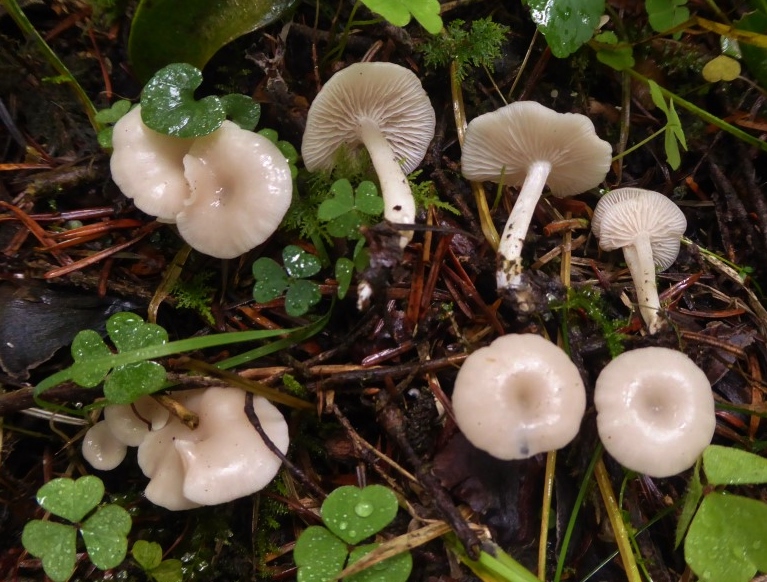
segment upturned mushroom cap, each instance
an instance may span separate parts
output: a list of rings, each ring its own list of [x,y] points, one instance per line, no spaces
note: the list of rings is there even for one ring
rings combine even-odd
[[[218,130],[195,140],[187,155],[183,156],[183,164],[191,193],[176,218],[179,232],[186,242],[196,250],[214,257],[225,259],[237,257],[262,243],[275,232],[290,205],[292,197],[292,180],[287,160],[272,142],[265,137],[242,129],[232,122],[226,120]]]
[[[144,212],[156,217],[162,222],[175,223],[176,216],[183,208],[184,202],[189,196],[189,186],[184,174],[183,158],[192,145],[193,140],[173,137],[158,133],[148,128],[141,119],[140,106],[137,106],[119,120],[114,126],[112,141],[113,151],[110,161],[111,174],[114,181],[126,197],[133,199],[135,206]]]
[[[532,165],[540,161],[546,161],[552,165],[546,181],[552,194],[561,197],[574,195],[593,188],[603,181],[610,167],[612,149],[609,143],[599,138],[590,119],[582,114],[558,113],[534,101],[519,101],[479,116],[469,122],[466,132],[461,161],[462,174],[469,180],[498,182],[517,187],[522,185]]]
[[[333,169],[339,148],[345,144],[352,150],[363,143],[360,134],[360,120],[367,119],[375,122],[388,142],[392,152],[406,174],[412,172],[421,162],[434,135],[435,127],[435,113],[418,77],[408,69],[392,63],[380,62],[354,63],[333,75],[314,99],[309,111],[301,148],[304,164],[309,171]]]
[[[214,505],[248,495],[261,489],[273,479],[282,463],[265,445],[245,415],[245,393],[241,390],[225,386],[190,391],[173,396],[185,406],[199,415],[199,425],[196,430],[191,430],[174,417],[160,430],[150,432],[138,449],[138,464],[150,481],[145,491],[146,497],[154,503],[172,510],[188,509],[202,505]],[[255,397],[253,407],[267,435],[282,452],[286,452],[288,445],[288,431],[286,422],[277,409],[263,398]]]
[[[598,432],[607,452],[626,468],[654,477],[665,477],[677,474],[691,467],[713,437],[716,423],[713,397],[710,383],[701,369],[683,353],[666,348],[646,347],[623,353],[608,364],[597,378],[594,399],[597,415]]]
[[[509,334],[474,352],[465,360],[456,379],[452,400],[456,422],[468,440],[475,446],[500,459],[525,459],[538,453],[565,447],[578,432],[585,409],[586,401],[585,388],[577,368],[562,349],[538,335],[530,334]]]
[[[654,264],[659,271],[663,271],[672,265],[679,253],[681,237],[686,229],[687,224],[685,216],[675,203],[662,194],[654,191],[628,187],[613,190],[601,198],[595,208],[592,220],[592,231],[599,240],[599,244],[602,249],[608,251],[619,249],[633,244],[638,234],[647,233],[652,248]]]

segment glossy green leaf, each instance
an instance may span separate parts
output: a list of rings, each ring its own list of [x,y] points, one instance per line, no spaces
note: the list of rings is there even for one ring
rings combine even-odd
[[[648,20],[654,31],[662,33],[683,23],[690,18],[690,14],[689,10],[686,6],[688,0],[646,0],[645,7],[648,14]]]
[[[159,543],[142,540],[138,540],[134,544],[131,550],[131,554],[134,559],[144,570],[150,570],[158,566],[162,560],[162,549]]]
[[[59,478],[51,480],[40,488],[37,493],[37,501],[41,507],[55,515],[75,523],[81,521],[101,500],[104,494],[104,486],[102,481],[94,476],[85,476],[75,480],[68,478]]]
[[[751,74],[763,89],[767,88],[767,49],[762,48],[752,44],[742,43],[738,46],[740,46],[743,61]],[[739,20],[735,22],[736,28],[752,32],[764,33],[767,29],[767,14],[761,11],[755,11],[745,15]]]
[[[226,116],[243,129],[251,131],[255,128],[259,121],[261,112],[260,105],[249,96],[241,94],[228,94],[219,98],[224,108]]]
[[[710,445],[703,451],[703,464],[707,481],[713,485],[738,485],[767,483],[767,459],[752,453],[730,447],[715,445]]]
[[[336,261],[335,268],[335,277],[338,283],[337,295],[341,299],[345,298],[351,283],[354,270],[354,262],[346,257],[341,257]]]
[[[321,294],[319,286],[314,282],[303,279],[299,279],[290,283],[285,298],[285,307],[286,311],[289,315],[298,317],[305,314],[311,307],[319,302],[321,298]]]
[[[565,58],[577,50],[592,37],[605,8],[605,0],[527,0],[532,19],[546,39],[553,55],[560,58]]]
[[[437,34],[443,29],[443,23],[440,14],[440,5],[438,0],[361,0],[372,12],[382,16],[392,24],[399,27],[405,27],[410,21],[412,15],[430,34]]]
[[[326,498],[321,507],[322,518],[329,530],[347,543],[356,544],[380,531],[390,523],[396,515],[398,508],[397,496],[388,488],[380,485],[371,485],[362,489],[352,486],[343,486],[336,489]]]
[[[692,570],[703,582],[749,582],[758,571],[767,572],[767,504],[750,498],[724,493],[714,492],[704,498],[690,527],[685,542],[685,559]]]
[[[409,551],[397,555],[377,563],[366,569],[351,576],[344,578],[344,582],[405,582],[408,578],[412,569],[412,557]],[[351,552],[347,566],[353,564],[380,545],[376,543],[355,547]]]
[[[181,4],[176,0],[141,0],[133,18],[129,40],[129,57],[135,71],[140,80],[146,81],[157,71],[168,64],[184,62],[202,69],[207,62],[221,47],[242,35],[267,25],[280,17],[292,4],[294,0],[249,0],[245,2],[238,0],[187,0]]]
[[[25,549],[32,555],[41,559],[44,571],[49,578],[55,582],[64,582],[68,580],[74,570],[76,562],[76,530],[74,526],[39,520],[33,520],[26,524],[22,533],[22,543]]]
[[[284,269],[275,261],[267,257],[263,257],[254,262],[252,269],[253,276],[256,280],[254,288],[254,299],[260,303],[265,303],[274,299],[282,295],[288,285],[289,281],[288,277]]]
[[[160,364],[152,361],[143,361],[116,367],[104,382],[104,395],[111,404],[131,404],[142,396],[154,393],[163,387],[167,377],[166,369]]]
[[[300,247],[293,245],[289,245],[284,248],[282,253],[285,269],[290,277],[299,278],[305,278],[310,277],[318,273],[321,269],[321,261],[314,255],[305,251]]]
[[[132,525],[130,514],[120,506],[110,504],[101,508],[88,519],[81,527],[81,531],[91,562],[100,569],[104,570],[116,567],[123,561],[126,555],[128,542],[127,537]]]
[[[128,312],[122,312],[112,315],[108,320],[106,326],[110,339],[120,352],[128,351],[150,346],[164,344],[169,340],[166,330],[157,324],[147,323],[138,315]]]
[[[343,568],[348,554],[347,548],[344,542],[323,527],[311,526],[302,532],[297,541],[293,551],[294,561],[298,567],[297,582],[326,582],[333,579]]]
[[[92,359],[109,357],[112,353],[97,332],[93,330],[83,330],[76,335],[71,346],[71,353],[74,360],[72,367],[72,378],[78,385],[88,388],[97,386],[104,378],[111,368],[111,365],[106,363],[98,364],[91,362]]]
[[[200,70],[186,63],[175,63],[166,66],[155,74],[145,86],[141,96],[141,120],[150,128],[160,133],[181,138],[190,138],[208,135],[220,127],[226,117],[226,110],[220,99],[214,96],[209,96],[199,100],[194,98],[194,91],[202,82],[202,74]]]

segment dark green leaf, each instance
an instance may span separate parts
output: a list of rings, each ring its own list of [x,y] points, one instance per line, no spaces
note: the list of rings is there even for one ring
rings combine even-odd
[[[750,72],[760,85],[762,89],[767,88],[767,49],[762,48],[751,44],[741,43],[740,48],[742,55],[743,61]],[[734,23],[738,29],[764,34],[767,29],[767,14],[761,11],[755,11],[745,15],[739,20]]]
[[[104,494],[104,484],[99,478],[92,476],[85,476],[75,480],[68,478],[55,478],[44,485],[37,491],[37,500],[41,507],[55,515],[75,523],[81,521],[101,500]]]
[[[344,257],[340,257],[335,264],[335,277],[338,283],[337,295],[341,299],[345,298],[351,283],[354,270],[354,265],[353,261]]]
[[[294,561],[298,567],[297,582],[327,582],[335,577],[343,568],[348,554],[346,544],[323,527],[315,526],[309,526],[298,538],[293,553]]]
[[[116,367],[107,378],[104,384],[104,395],[111,404],[131,404],[142,396],[154,393],[163,387],[167,376],[165,368],[159,363],[151,361],[143,361]]]
[[[767,459],[752,453],[730,447],[715,445],[710,445],[703,451],[703,464],[707,481],[713,485],[738,485],[767,483]]]
[[[412,569],[412,557],[409,551],[397,555],[377,563],[370,567],[354,575],[344,578],[344,582],[405,582],[408,578]],[[379,546],[378,542],[354,548],[351,552],[347,566],[351,565],[356,562]]]
[[[302,279],[298,279],[290,283],[285,299],[285,308],[287,313],[292,316],[299,316],[303,315],[308,311],[310,307],[318,303],[321,298],[321,294],[319,286],[314,282]]]
[[[554,56],[564,58],[573,53],[585,43],[590,40],[604,11],[605,5],[604,0],[528,0],[532,18],[545,38]]]
[[[282,295],[288,285],[288,278],[284,269],[275,261],[266,257],[262,257],[253,264],[252,270],[256,283],[254,287],[254,298],[257,302],[264,303],[272,300]]]
[[[363,223],[362,219],[358,213],[354,211],[349,212],[331,220],[327,224],[327,230],[330,235],[334,237],[345,238],[356,238],[360,236],[359,231],[360,227]]]
[[[225,108],[218,97],[210,96],[195,101],[194,91],[202,82],[202,72],[193,66],[185,63],[176,63],[167,66],[156,73],[143,89],[141,97],[141,116],[144,123],[153,130],[167,135],[184,138],[191,138],[210,134],[221,126],[226,117]]]
[[[297,151],[293,145],[289,142],[284,140],[280,140],[276,142],[276,146],[287,160],[290,165],[295,165],[298,159],[299,155]]]
[[[597,51],[596,56],[599,61],[619,71],[633,67],[635,63],[632,52],[632,47],[627,43],[619,43],[616,35],[611,31],[607,31],[594,36],[594,44]]]
[[[384,209],[383,197],[379,196],[377,187],[373,182],[367,181],[362,181],[356,189],[355,204],[355,208],[364,214],[372,216],[377,216],[383,213]]]
[[[325,221],[329,221],[339,217],[353,210],[355,205],[353,189],[350,183],[347,179],[339,179],[331,187],[330,191],[333,197],[326,200],[321,203],[318,209],[318,219]]]
[[[182,562],[177,559],[169,559],[163,561],[156,567],[151,570],[148,574],[155,582],[183,582],[183,573]]]
[[[321,513],[324,522],[330,531],[349,544],[356,544],[380,531],[390,523],[396,515],[398,508],[397,496],[389,488],[379,485],[371,485],[362,489],[352,486],[343,486],[336,489],[326,498],[321,507]]]
[[[687,0],[646,0],[645,5],[649,22],[654,31],[662,33],[686,21],[690,18],[690,13],[686,6]]]
[[[767,572],[767,504],[750,498],[716,492],[708,495],[704,498],[690,527],[685,542],[685,559],[692,570],[703,582],[747,582],[753,578],[757,571]]]
[[[700,479],[700,462],[696,463],[685,495],[681,513],[678,520],[675,538],[675,548],[679,547],[682,542],[695,513],[703,493],[703,489]]]
[[[282,253],[285,269],[289,276],[296,278],[305,278],[310,277],[318,273],[321,269],[321,261],[315,256],[294,245],[289,245],[284,248]]]
[[[131,516],[124,508],[111,504],[101,508],[82,525],[81,531],[91,562],[97,567],[104,570],[116,567],[124,560],[127,552],[127,535],[131,528]]]
[[[143,540],[139,540],[134,543],[131,552],[132,556],[141,567],[145,570],[150,570],[158,566],[162,560],[162,548],[157,542],[150,542]]]
[[[251,131],[256,127],[260,118],[260,105],[250,97],[242,94],[228,94],[219,98],[224,108],[226,116],[243,129]]]
[[[176,0],[141,0],[133,18],[129,40],[129,56],[135,72],[141,81],[146,81],[159,69],[171,63],[190,63],[201,70],[207,62],[221,47],[242,35],[267,25],[280,17],[292,4],[294,0],[218,0],[214,2],[207,0],[187,0],[181,4]]]
[[[40,520],[33,520],[26,524],[22,533],[22,544],[27,551],[34,556],[41,558],[44,571],[49,578],[55,582],[64,582],[68,580],[74,570],[76,561],[76,529],[72,526]]]

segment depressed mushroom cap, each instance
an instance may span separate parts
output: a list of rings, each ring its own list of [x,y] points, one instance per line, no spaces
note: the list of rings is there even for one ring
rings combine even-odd
[[[106,424],[114,436],[126,445],[134,447],[139,446],[150,430],[160,430],[167,422],[171,413],[149,396],[143,396],[131,405],[107,405],[104,410],[104,417]]]
[[[237,257],[267,240],[277,229],[292,201],[292,180],[288,162],[276,146],[264,136],[242,129],[232,122],[226,120],[218,130],[195,140],[187,155],[183,156],[183,165],[191,193],[176,218],[179,232],[186,242],[196,250],[214,257],[225,259]]]
[[[491,344],[472,353],[464,362],[456,379],[452,400],[456,422],[468,440],[475,446],[500,459],[506,460],[527,458],[541,452],[558,449],[568,444],[577,434],[585,410],[586,400],[585,388],[578,370],[563,350],[540,336],[532,334],[509,334],[496,339]]]
[[[664,270],[671,266],[678,256],[681,238],[687,226],[686,218],[677,205],[663,194],[653,191],[635,188],[621,188],[612,191],[601,198],[595,208],[592,220],[592,231],[599,240],[600,247],[607,251],[619,249],[633,244],[638,234],[645,233],[649,236],[654,262],[658,270]]]
[[[534,162],[549,161],[551,169],[546,182],[553,195],[563,197],[578,194],[596,186],[603,181],[610,167],[612,149],[609,143],[599,138],[590,119],[580,114],[556,112],[534,101],[518,101],[477,117],[468,124],[462,151],[461,166],[463,175],[471,181],[491,181],[517,187],[523,183],[530,167]]]
[[[100,470],[111,470],[117,467],[124,459],[127,453],[127,446],[113,435],[105,421],[100,421],[88,429],[83,439],[81,447],[83,457],[93,467]]]
[[[184,174],[183,158],[192,146],[193,140],[178,138],[157,133],[146,126],[141,119],[141,107],[137,106],[119,120],[114,126],[112,141],[113,152],[110,161],[111,174],[114,181],[126,197],[131,198],[137,208],[163,222],[175,223],[176,216],[183,208],[184,202],[189,196],[189,186]]]
[[[304,164],[310,172],[321,169],[328,170],[333,168],[339,148],[345,144],[352,150],[362,144],[359,134],[359,120],[365,118],[375,121],[388,141],[395,157],[401,160],[403,170],[406,174],[412,172],[421,162],[434,135],[435,127],[435,113],[430,101],[417,76],[411,71],[396,64],[384,62],[354,63],[333,75],[316,96],[309,110],[301,148]]]
[[[623,353],[608,364],[597,378],[594,397],[599,435],[607,452],[626,468],[654,477],[665,477],[677,474],[691,467],[713,437],[716,423],[713,397],[710,383],[702,370],[682,352],[660,347],[646,347]]]

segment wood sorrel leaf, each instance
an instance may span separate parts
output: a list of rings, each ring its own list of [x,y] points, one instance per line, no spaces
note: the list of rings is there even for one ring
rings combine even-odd
[[[116,567],[124,560],[127,552],[127,535],[131,528],[131,518],[129,513],[120,506],[110,504],[101,508],[88,519],[81,527],[81,531],[91,562],[97,567],[103,570]]]
[[[150,570],[158,566],[162,560],[162,549],[159,543],[142,540],[137,540],[134,544],[131,550],[131,554],[138,564],[145,570]]]
[[[130,404],[142,396],[154,393],[162,388],[165,382],[167,375],[165,368],[159,363],[151,361],[143,361],[116,367],[106,380],[104,384],[104,395],[111,404]]]
[[[531,13],[532,19],[546,39],[553,55],[560,58],[565,58],[574,52],[591,38],[604,11],[605,5],[604,0],[527,0]]]
[[[354,196],[352,187],[348,179],[340,179],[333,183],[330,190],[333,197],[322,202],[319,207],[317,214],[319,219],[325,221],[330,221],[351,211],[354,209]]]
[[[254,299],[261,304],[272,300],[282,295],[288,285],[288,277],[284,269],[275,261],[267,257],[263,257],[254,262],[252,269],[253,275],[256,280],[254,288]]]
[[[107,357],[112,353],[97,332],[93,330],[84,330],[79,332],[73,341],[71,351],[74,361],[72,368],[72,379],[80,386],[89,388],[97,386],[104,378],[111,368],[110,364],[97,365],[90,360]]]
[[[69,579],[75,567],[76,559],[76,530],[74,526],[39,520],[32,520],[25,525],[22,535],[22,544],[29,553],[41,559],[44,571],[49,578],[55,582],[64,582]]]
[[[715,491],[704,498],[688,532],[685,542],[685,559],[692,570],[703,582],[746,582],[752,579],[757,571],[767,572],[767,504],[750,498]]]
[[[344,578],[344,582],[405,582],[408,578],[412,569],[412,557],[409,551],[397,555],[377,563],[362,571],[348,577]],[[354,548],[351,552],[347,566],[351,565],[359,560],[377,547],[379,543],[374,543]]]
[[[319,302],[321,298],[320,288],[315,282],[299,279],[290,283],[285,299],[285,307],[286,311],[289,315],[298,317],[305,314],[311,307]]]
[[[348,553],[345,543],[322,526],[310,526],[298,537],[293,553],[295,562],[298,567],[297,582],[326,582],[333,579],[343,569]]]
[[[444,28],[440,14],[440,6],[438,0],[361,0],[373,12],[379,14],[392,24],[399,27],[405,27],[410,21],[412,15],[430,34],[437,34]]]
[[[362,489],[352,486],[345,486],[337,488],[326,498],[322,505],[321,512],[323,520],[330,531],[349,544],[355,544],[380,531],[395,518],[398,508],[398,502],[395,494],[389,488],[379,485],[371,485]]]
[[[283,259],[286,270],[289,276],[296,278],[305,278],[310,277],[318,273],[321,268],[321,261],[315,256],[294,245],[288,245],[283,250]]]
[[[156,345],[167,343],[168,335],[165,329],[158,325],[150,323],[145,323],[141,317],[133,313],[127,312],[121,312],[110,317],[106,326],[110,338],[119,351],[123,352]]]
[[[715,445],[710,445],[703,452],[703,464],[707,481],[713,485],[738,485],[767,483],[767,459],[752,453],[730,447]]]
[[[85,476],[75,480],[68,478],[59,478],[51,480],[40,488],[37,493],[37,501],[41,507],[55,515],[75,523],[81,521],[101,500],[104,494],[104,485],[99,478],[92,476]]]
[[[249,96],[241,94],[228,94],[219,98],[225,110],[226,117],[230,119],[240,127],[251,132],[256,126],[260,118],[260,104],[255,101]]]

